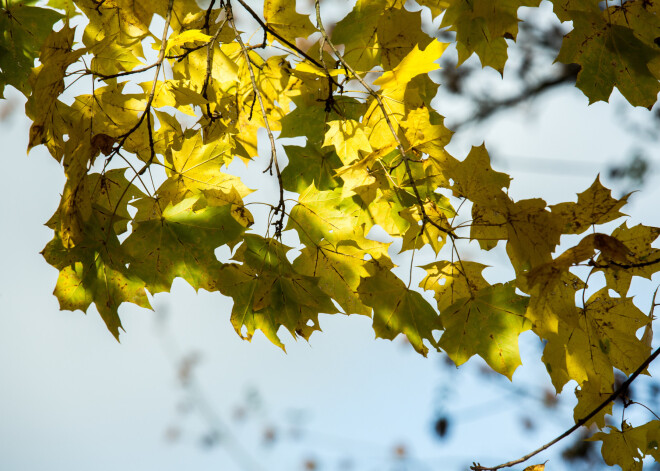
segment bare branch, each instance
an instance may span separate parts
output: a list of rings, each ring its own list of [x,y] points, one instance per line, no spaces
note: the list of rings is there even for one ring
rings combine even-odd
[[[485,467],[475,462],[470,468],[473,471],[493,471],[504,468],[511,467],[524,462],[543,451],[549,448],[564,438],[570,435],[585,424],[603,409],[620,396],[626,393],[630,385],[660,354],[660,346],[632,373],[628,379],[597,407],[590,412],[587,416],[577,421],[575,425],[551,441],[530,453],[516,460],[510,461],[494,467]]]

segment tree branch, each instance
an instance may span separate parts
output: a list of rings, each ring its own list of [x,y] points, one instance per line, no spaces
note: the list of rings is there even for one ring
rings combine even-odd
[[[475,462],[470,468],[473,471],[492,471],[513,466],[524,462],[536,455],[552,446],[564,438],[565,438],[584,425],[603,409],[620,396],[625,393],[630,385],[660,354],[660,346],[635,370],[628,379],[597,407],[590,412],[587,416],[577,421],[575,425],[551,441],[530,453],[516,460],[510,461],[494,467],[485,467]]]
[[[561,74],[555,77],[544,80],[525,89],[517,95],[497,101],[488,101],[482,98],[475,97],[474,100],[479,103],[480,109],[469,118],[452,126],[452,131],[457,131],[464,126],[486,120],[492,116],[504,110],[515,106],[536,96],[540,95],[550,90],[559,85],[574,82],[580,68],[573,66],[564,66]]]

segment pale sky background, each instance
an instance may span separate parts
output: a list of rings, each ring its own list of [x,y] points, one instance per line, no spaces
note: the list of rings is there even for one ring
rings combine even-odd
[[[179,279],[169,295],[157,295],[153,301],[156,313],[124,304],[119,312],[126,331],[116,343],[93,307],[86,316],[79,312],[61,312],[52,293],[58,273],[39,254],[53,234],[43,225],[55,210],[63,184],[62,170],[42,146],[25,155],[29,124],[23,115],[20,95],[8,89],[7,96],[21,104],[0,126],[2,181],[0,188],[0,249],[2,268],[0,272],[0,471],[145,470],[303,470],[305,460],[316,460],[321,470],[459,470],[476,461],[492,466],[528,453],[572,425],[571,401],[546,417],[534,432],[520,428],[521,411],[533,416],[536,403],[513,392],[506,378],[484,381],[478,373],[483,362],[476,357],[457,370],[443,366],[445,356],[432,353],[424,359],[402,341],[375,340],[370,320],[364,317],[321,316],[322,333],[315,333],[308,344],[283,334],[287,355],[259,334],[250,343],[240,340],[229,323],[230,301],[217,293],[195,292]],[[455,137],[449,151],[461,158],[482,141],[501,158],[494,167],[512,174],[511,194],[516,198],[543,197],[550,204],[575,199],[610,162],[622,161],[632,139],[617,119],[618,105],[627,106],[615,91],[613,105],[588,103],[580,91],[568,87]],[[540,359],[538,340],[528,332],[520,338],[524,365],[515,374],[513,384],[538,396],[549,383]],[[659,225],[660,180],[655,172],[627,209],[631,224]],[[197,384],[217,417],[209,424],[210,414],[193,408],[177,378],[177,359],[196,351],[201,359],[194,371]],[[433,419],[443,411],[451,417],[449,436],[444,442],[433,438]],[[462,111],[443,101],[436,106],[450,124],[460,119]],[[639,284],[639,307],[647,312],[654,284]],[[201,446],[211,424],[221,429],[218,446]],[[248,174],[260,176],[266,162],[258,159],[249,167]],[[409,461],[395,460],[395,448],[404,445]],[[264,430],[276,430],[275,443],[264,445]],[[634,115],[641,121],[650,119],[648,110],[637,109]],[[556,167],[536,171],[548,159],[561,162]],[[648,149],[655,162],[660,160],[658,145]],[[550,451],[526,464],[542,462],[554,455]],[[298,438],[289,433],[296,422],[301,428]],[[241,421],[235,417],[240,408],[249,411]],[[558,459],[545,469],[561,469]]]

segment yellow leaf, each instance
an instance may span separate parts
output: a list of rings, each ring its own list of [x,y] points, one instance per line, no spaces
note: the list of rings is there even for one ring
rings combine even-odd
[[[165,53],[167,56],[173,47],[179,47],[183,46],[188,43],[202,42],[207,43],[213,38],[208,35],[203,33],[198,29],[196,30],[188,30],[183,32],[168,39],[166,48]]]
[[[562,232],[565,234],[578,234],[583,232],[593,225],[607,223],[625,215],[619,211],[627,202],[628,195],[618,200],[611,197],[611,191],[603,186],[598,177],[589,189],[579,194],[577,203],[569,202],[561,203],[550,207],[552,213],[558,215],[562,220]]]
[[[307,15],[303,15],[296,12],[296,4],[295,0],[266,0],[264,3],[264,18],[267,25],[289,42],[295,44],[296,38],[306,38],[317,30],[316,29]]]
[[[584,418],[604,402],[613,392],[613,384],[604,382],[601,377],[595,377],[583,383],[576,389],[575,394],[578,402],[574,409],[574,420],[577,422]],[[601,429],[605,427],[605,415],[612,413],[613,402],[611,402],[584,425],[588,426],[594,423]]]
[[[420,74],[425,74],[441,67],[436,62],[441,56],[448,45],[434,39],[422,52],[417,46],[407,55],[403,59],[393,70],[385,72],[383,75],[374,81],[374,85],[378,85],[383,89],[395,89],[401,87],[405,87],[411,79]]]
[[[336,150],[337,154],[345,165],[349,165],[360,158],[359,151],[371,152],[372,148],[365,133],[364,126],[360,123],[351,119],[342,121],[338,120],[329,122],[329,128],[325,135],[325,139],[322,145],[323,147],[327,146],[334,145]]]
[[[652,424],[656,430],[658,421],[654,421],[641,427],[633,427],[627,422],[622,422],[622,430],[620,431],[614,426],[608,425],[609,433],[598,432],[587,440],[592,441],[599,440],[603,442],[601,452],[606,463],[611,466],[618,464],[624,471],[641,471],[643,466],[642,460],[651,440],[647,440],[647,433],[651,430],[647,426]]]
[[[624,268],[608,262],[615,259],[603,252],[602,257],[598,257],[596,261],[609,266],[604,269],[607,285],[624,297],[627,293],[634,275],[649,279],[660,269],[660,263],[654,263],[660,260],[660,250],[651,246],[660,234],[660,228],[640,225],[629,228],[625,222],[612,232],[612,237],[625,246],[627,250],[627,261],[624,261],[624,265],[631,265]],[[618,256],[623,255],[624,249],[617,250]]]
[[[541,464],[532,465],[527,467],[522,471],[544,471],[545,469],[545,463]]]
[[[437,155],[443,151],[445,147],[449,142],[453,133],[444,126],[444,118],[431,110],[425,106],[410,111],[405,121],[401,121],[401,125],[405,130],[405,136],[409,143],[409,147],[418,151],[428,154]]]

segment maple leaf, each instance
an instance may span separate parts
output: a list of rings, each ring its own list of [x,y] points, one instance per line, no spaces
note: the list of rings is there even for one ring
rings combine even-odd
[[[583,232],[593,225],[604,224],[625,215],[619,211],[626,204],[629,194],[618,200],[611,196],[611,191],[603,186],[600,181],[598,176],[591,187],[583,192],[578,194],[578,199],[577,203],[567,202],[550,206],[551,212],[562,218],[563,222],[562,234],[579,234]]]
[[[146,283],[131,269],[126,266],[134,260],[119,245],[115,235],[107,236],[101,230],[101,226],[92,219],[83,229],[84,238],[72,249],[66,247],[56,232],[54,239],[43,249],[42,254],[48,263],[60,270],[54,293],[60,304],[60,308],[73,311],[79,309],[86,313],[91,303],[95,304],[108,329],[117,340],[119,340],[119,330],[122,326],[118,313],[119,305],[126,301],[145,308],[151,308],[145,290]]]
[[[551,254],[559,243],[561,232],[560,220],[547,211],[545,201],[541,199],[530,199],[513,202],[503,195],[486,201],[480,201],[483,205],[475,203],[473,207],[473,222],[470,235],[471,239],[478,240],[482,248],[489,249],[495,246],[498,240],[507,240],[506,249],[515,271],[520,273],[551,261]]]
[[[552,334],[558,334],[560,322],[573,328],[578,326],[578,309],[574,302],[577,291],[584,288],[584,283],[576,276],[566,271],[554,270],[546,273],[531,287],[524,285],[520,287],[531,296],[525,316],[532,322],[534,332],[542,338],[547,338]]]
[[[426,107],[422,107],[409,112],[406,118],[401,124],[405,131],[405,135],[410,148],[431,155],[436,155],[444,151],[444,148],[449,142],[453,133],[444,126],[444,118],[436,113],[432,112]]]
[[[631,298],[611,298],[605,287],[592,295],[578,317],[578,328],[560,322],[558,334],[548,335],[543,357],[554,385],[559,393],[568,379],[574,379],[580,384],[599,377],[603,384],[610,384],[614,382],[613,368],[617,368],[627,374],[630,374],[646,359],[651,349],[636,337],[636,332],[650,321],[632,302]]]
[[[322,241],[316,248],[306,247],[294,261],[293,266],[296,271],[305,275],[319,277],[318,285],[321,290],[337,302],[342,308],[346,314],[358,314],[367,315],[371,314],[371,309],[363,304],[358,295],[357,291],[361,278],[370,276],[365,267],[366,262],[364,259],[365,253],[375,258],[381,258],[387,256],[387,249],[388,245],[381,242],[366,240],[361,241],[359,246],[355,241],[347,240],[339,243],[335,246],[326,241]]]
[[[62,18],[61,14],[51,9],[32,6],[25,2],[7,1],[0,11],[0,70],[0,99],[4,97],[3,93],[6,85],[11,85],[28,96],[31,89],[28,79],[31,71],[42,47],[57,21]]]
[[[221,265],[215,256],[214,251],[218,246],[237,241],[246,228],[232,215],[232,207],[229,203],[218,206],[209,205],[202,195],[187,197],[176,204],[169,203],[163,209],[160,200],[149,198],[143,198],[132,204],[139,209],[134,221],[135,227],[122,246],[135,259],[131,264],[131,269],[148,283],[149,289],[153,294],[160,292],[169,292],[173,279],[182,276],[195,290],[201,288],[214,292],[217,288],[216,274]]]
[[[643,314],[626,295],[634,277],[651,278],[660,266],[660,250],[653,247],[660,228],[622,225],[610,233],[603,226],[621,217],[629,196],[614,198],[598,179],[574,201],[549,206],[539,197],[515,202],[509,195],[511,176],[494,170],[484,144],[473,148],[462,161],[446,152],[452,136],[435,101],[439,85],[433,76],[447,47],[422,30],[422,11],[410,12],[402,0],[357,0],[351,12],[327,31],[296,11],[295,0],[266,0],[262,20],[243,3],[213,2],[204,10],[193,0],[138,2],[130,0],[50,0],[49,5],[87,18],[80,44],[68,22],[51,33],[58,14],[32,7],[26,2],[6,1],[0,9],[0,92],[9,83],[29,94],[25,113],[33,120],[28,148],[44,143],[66,177],[57,211],[47,223],[55,235],[42,254],[59,272],[55,293],[62,309],[87,309],[94,303],[115,338],[122,326],[117,311],[123,301],[149,307],[147,293],[170,291],[174,278],[182,277],[194,288],[220,292],[234,299],[230,322],[239,335],[249,341],[258,330],[282,349],[281,330],[306,339],[319,329],[320,313],[370,314],[377,338],[393,339],[403,333],[419,354],[444,350],[457,365],[478,354],[496,371],[511,379],[519,364],[518,336],[529,329],[546,343],[542,359],[558,392],[570,381],[577,382],[574,416],[578,422],[612,393],[615,369],[629,375],[650,355],[653,313]],[[660,74],[657,2],[631,1],[603,9],[592,0],[553,0],[554,13],[562,21],[572,21],[574,30],[565,38],[558,60],[582,65],[578,83],[592,101],[607,98],[615,85],[631,103],[650,107],[656,101]],[[519,7],[539,6],[540,0],[419,0],[421,9],[455,32],[460,63],[475,52],[483,63],[503,72],[508,41],[517,39]],[[660,427],[655,423],[600,435],[605,461],[635,468],[644,454],[659,458]],[[467,232],[483,251],[504,242],[515,280],[492,284],[481,275],[485,265],[466,260]],[[416,274],[411,261],[409,285],[396,276],[389,250],[435,253],[419,287],[410,288]],[[270,171],[279,191],[272,196],[253,192],[232,172],[237,161]],[[580,306],[575,300],[587,283],[570,270],[587,265],[606,276],[588,278],[591,296]],[[256,20],[258,45],[237,29],[244,13]],[[555,256],[562,234],[581,234],[591,232]],[[221,246],[233,251],[232,263],[220,263],[215,253]],[[439,312],[420,294],[420,289],[433,291]],[[247,204],[270,208],[268,217],[247,210]],[[609,405],[591,420],[603,428]],[[81,83],[94,83],[87,94],[78,92]],[[292,252],[281,240],[300,240]],[[265,231],[266,235],[246,234],[248,228]],[[31,69],[39,50],[39,66]]]
[[[43,44],[40,57],[41,65],[34,72],[31,78],[30,83],[33,90],[26,105],[26,114],[34,120],[30,130],[30,140],[28,146],[28,151],[31,147],[53,140],[58,132],[58,118],[55,114],[58,96],[64,91],[64,76],[68,67],[84,54],[84,50],[72,51],[75,30],[66,26],[57,32],[53,32],[48,36]],[[61,159],[61,143],[53,149],[57,160]],[[57,141],[63,140],[59,135]],[[0,68],[5,69],[0,63]]]
[[[429,245],[437,255],[445,243],[447,238],[447,234],[451,232],[451,228],[447,218],[457,215],[449,202],[448,198],[441,197],[437,203],[433,202],[428,202],[424,204],[424,210],[428,219],[422,228],[419,224],[424,220],[418,207],[408,208],[401,211],[400,216],[411,223],[403,236],[401,252]]]
[[[128,71],[144,63],[138,58],[144,57],[141,41],[150,33],[148,28],[132,9],[122,7],[123,0],[108,0],[99,6],[92,0],[83,0],[77,5],[90,20],[85,29],[82,40],[85,45],[94,55],[90,68],[100,75],[110,75],[123,71]]]
[[[301,193],[313,183],[318,190],[331,190],[341,185],[335,175],[335,170],[341,166],[341,162],[334,151],[324,151],[312,144],[308,141],[306,147],[294,146],[283,146],[289,161],[287,166],[282,172],[283,187],[287,190]]]
[[[296,105],[293,110],[281,119],[282,132],[280,134],[281,138],[303,136],[307,137],[309,143],[315,144],[323,142],[325,138],[327,120],[334,121],[349,119],[358,121],[364,112],[365,106],[354,98],[338,96],[333,98],[333,105],[330,111],[326,110],[326,105],[323,100],[311,99],[314,95],[305,94],[297,97],[292,97],[292,102]],[[314,82],[313,90],[323,86]],[[313,94],[321,92],[315,90]]]
[[[633,471],[642,469],[642,461],[644,454],[640,449],[645,450],[647,442],[646,437],[646,430],[641,427],[636,428],[624,421],[621,430],[608,424],[609,433],[600,432],[596,433],[587,440],[591,441],[595,441],[599,440],[603,442],[602,451],[603,457],[606,463],[611,466],[618,464],[624,470],[628,470]]]
[[[395,89],[406,86],[416,75],[425,74],[441,67],[436,62],[441,56],[448,44],[437,41],[431,41],[423,51],[416,45],[401,61],[398,65],[391,70],[384,73],[374,81],[374,85],[379,85],[383,90],[391,89]]]
[[[267,25],[278,34],[291,43],[295,43],[296,38],[306,38],[317,30],[310,21],[309,16],[300,14],[296,12],[295,3],[288,0],[265,0],[263,14]]]
[[[347,120],[343,121],[332,121],[328,123],[330,127],[325,135],[325,139],[322,145],[323,147],[333,145],[335,147],[337,154],[345,165],[350,164],[360,157],[359,151],[371,152],[372,150],[364,128],[361,124],[353,120]]]
[[[386,70],[390,70],[397,66],[401,60],[417,46],[423,48],[433,40],[421,30],[421,17],[419,12],[410,12],[403,8],[404,4],[401,0],[358,0],[352,11],[336,25],[332,33],[332,40],[338,44],[344,44],[345,50],[344,58],[358,70],[369,70],[375,66],[382,64]]]
[[[515,370],[521,363],[518,350],[518,335],[532,326],[524,315],[528,299],[515,293],[515,289],[512,284],[504,284],[489,285],[480,273],[486,266],[473,262],[450,263],[446,262],[437,262],[424,267],[429,275],[419,284],[425,289],[432,289],[435,293],[441,320],[445,329],[439,343],[458,367],[475,354],[479,354],[495,371],[511,379]]]
[[[444,173],[446,178],[453,180],[452,189],[454,196],[468,199],[481,206],[488,207],[499,206],[497,202],[507,198],[502,188],[508,188],[511,180],[509,176],[503,173],[494,171],[490,164],[490,159],[484,145],[473,147],[463,161],[459,161],[447,155],[443,155],[439,158],[430,159],[433,164],[439,171]]]
[[[598,376],[582,383],[575,393],[578,401],[574,409],[574,418],[576,423],[588,415],[605,401],[613,392],[613,385],[605,383]],[[601,429],[605,427],[605,415],[612,414],[613,405],[610,403],[584,425],[588,425],[595,423]]]
[[[650,107],[655,103],[660,87],[660,70],[656,64],[660,55],[660,49],[654,41],[658,34],[647,35],[645,31],[637,31],[641,24],[645,28],[657,29],[660,24],[658,17],[644,2],[631,2],[626,7],[607,8],[605,12],[595,11],[570,11],[569,15],[574,28],[565,38],[556,60],[566,63],[578,63],[581,67],[576,83],[589,99],[590,103],[608,100],[615,85],[632,105]]]
[[[173,47],[179,47],[183,46],[187,43],[208,43],[212,37],[198,29],[191,29],[182,32],[169,38],[165,50],[165,54],[167,55]]]
[[[285,349],[277,334],[279,327],[284,326],[294,337],[299,336],[308,339],[313,332],[320,329],[318,321],[318,313],[337,313],[336,309],[328,296],[319,289],[317,278],[298,273],[287,259],[286,254],[289,248],[272,239],[265,239],[256,235],[246,235],[242,244],[232,259],[242,262],[242,265],[230,264],[223,266],[218,274],[219,291],[234,299],[231,321],[237,333],[243,338],[250,340],[258,328],[275,344]]]
[[[111,230],[118,234],[122,234],[128,230],[128,222],[132,220],[131,216],[128,209],[128,203],[133,200],[145,196],[142,191],[126,179],[125,175],[126,169],[114,169],[102,174],[91,174],[88,185],[95,197],[93,204],[96,216],[100,224],[106,231]]]
[[[345,240],[361,240],[370,226],[363,220],[361,207],[351,198],[343,198],[340,188],[330,191],[318,191],[314,185],[310,185],[300,196],[297,204],[291,211],[287,229],[296,229],[302,242],[309,246],[313,246],[324,239],[334,243]]]
[[[506,39],[515,40],[518,32],[518,21],[517,12],[520,7],[527,6],[538,6],[541,0],[503,0],[496,2],[485,0],[475,0],[468,2],[460,0],[446,0],[441,3],[447,4],[441,26],[457,32],[457,46],[459,57],[459,64],[463,62],[473,53],[477,54],[483,66],[490,66],[502,74],[507,57],[507,48]]]
[[[608,267],[600,269],[605,273],[607,286],[623,296],[627,295],[633,276],[638,276],[649,279],[660,269],[660,250],[652,247],[651,243],[660,235],[660,228],[638,225],[629,229],[625,222],[612,232],[612,237],[627,247],[632,256],[626,264],[612,264],[604,256],[596,259],[597,264],[603,260]]]
[[[373,309],[373,327],[377,337],[392,340],[400,334],[405,334],[415,350],[426,357],[429,348],[422,342],[426,341],[439,350],[439,345],[432,332],[442,329],[442,324],[438,315],[428,302],[417,292],[408,289],[402,281],[389,271],[391,264],[387,258],[372,259],[365,267],[369,273],[369,277],[363,277],[358,288],[360,299],[363,303]]]
[[[229,159],[231,144],[225,140],[217,139],[210,143],[205,144],[200,133],[196,133],[184,139],[180,150],[173,150],[170,163],[166,167],[169,177],[157,190],[158,196],[166,202],[176,204],[185,198],[204,190],[220,190],[228,192],[235,188],[241,196],[249,195],[250,190],[236,177],[224,173],[219,170]]]

